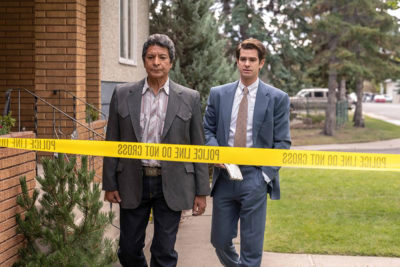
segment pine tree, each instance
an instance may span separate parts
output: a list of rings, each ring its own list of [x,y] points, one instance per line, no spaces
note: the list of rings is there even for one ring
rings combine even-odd
[[[110,266],[116,259],[112,241],[103,238],[104,230],[111,222],[114,216],[111,211],[107,214],[100,212],[102,205],[100,198],[101,189],[98,184],[93,182],[94,172],[88,172],[87,157],[83,155],[80,169],[74,170],[77,159],[73,158],[67,163],[63,155],[59,154],[58,158],[52,159],[45,158],[43,161],[44,177],[36,177],[43,191],[43,195],[39,201],[41,206],[37,208],[36,203],[39,197],[39,192],[35,189],[31,198],[28,191],[25,177],[20,178],[22,193],[17,199],[17,203],[26,211],[23,217],[17,214],[18,231],[26,237],[26,246],[19,250],[20,259],[14,265],[16,266]],[[82,220],[77,222],[74,214],[79,210],[82,214]]]
[[[211,87],[233,81],[235,76],[235,72],[233,64],[228,63],[225,54],[227,44],[225,39],[221,37],[218,31],[218,23],[210,9],[213,3],[213,0],[205,0],[201,1],[191,0],[162,1],[153,0],[151,5],[150,28],[150,33],[162,33],[166,34],[174,41],[176,50],[176,58],[174,66],[170,73],[171,79],[181,84],[194,89],[200,92],[202,104],[204,109],[208,96]]]
[[[229,54],[233,54],[237,45],[244,40],[251,37],[262,41],[266,46],[268,52],[266,56],[266,62],[265,66],[261,72],[261,77],[267,82],[293,95],[307,84],[305,67],[307,62],[311,61],[311,53],[304,44],[307,40],[304,38],[305,34],[310,28],[302,13],[303,1],[283,0],[278,1],[274,0],[263,1],[257,0],[217,0],[219,10],[221,14],[220,19],[223,23],[223,29],[225,34],[230,40]]]
[[[400,40],[397,21],[386,12],[392,7],[387,3],[377,0],[339,1],[315,0],[310,8],[310,18],[313,29],[310,36],[315,56],[313,63],[314,70],[318,70],[313,74],[328,83],[331,97],[335,94],[338,77],[350,80],[354,84],[358,99],[362,99],[363,86],[364,80],[373,80],[380,82],[388,78],[398,77],[400,69],[399,68],[398,56]],[[324,132],[328,135],[332,135],[334,130],[334,119],[335,107],[333,102],[328,104],[327,115]],[[358,100],[354,117],[354,126],[359,127],[363,126],[362,113],[362,102]]]

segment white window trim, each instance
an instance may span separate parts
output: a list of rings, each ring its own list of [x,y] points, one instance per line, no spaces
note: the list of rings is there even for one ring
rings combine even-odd
[[[137,39],[137,0],[123,0],[119,0],[119,27],[118,31],[119,35],[119,63],[133,66],[137,66],[137,45],[136,47]],[[127,4],[124,6],[127,6],[128,1],[132,2],[131,3],[131,27],[125,27],[125,36],[129,36],[128,31],[130,28],[131,32],[131,37],[132,41],[130,45],[130,49],[132,54],[132,58],[121,57],[121,5],[121,1],[123,1]],[[124,47],[126,55],[128,54],[129,44],[128,38],[125,38]],[[124,12],[126,19],[128,16],[128,10],[129,9],[125,8]],[[128,24],[128,21],[125,21],[126,25]]]

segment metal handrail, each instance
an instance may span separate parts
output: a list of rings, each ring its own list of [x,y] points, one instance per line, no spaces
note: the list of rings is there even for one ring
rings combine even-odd
[[[10,96],[11,92],[8,90],[7,92],[6,90],[6,96],[5,94],[6,100],[3,112],[3,114],[1,115],[6,116],[9,114],[10,108]]]
[[[7,90],[6,95],[8,98],[5,104],[9,106],[4,108],[4,111],[9,110],[10,101],[11,93],[14,90],[18,90],[18,91],[20,95],[21,89],[22,90],[26,92],[35,98],[36,101],[38,99],[47,105],[53,108],[53,113],[55,109],[56,110],[65,116],[94,134],[104,139],[105,139],[105,136],[98,133],[92,129],[88,127],[60,109],[50,103],[41,97],[32,92],[27,89],[23,88],[14,88]],[[17,113],[20,113],[20,96],[19,94],[19,103],[18,101],[19,108],[19,112]],[[19,131],[21,130],[20,127],[20,114],[18,114],[19,118]]]
[[[107,114],[104,113],[93,105],[87,102],[76,96],[70,92],[66,90],[62,89],[57,89],[53,90],[53,93],[56,94],[56,92],[63,92],[67,94],[72,96],[73,98],[78,100],[85,104],[86,105],[90,106],[90,107],[98,112],[103,116],[106,121],[107,119]]]

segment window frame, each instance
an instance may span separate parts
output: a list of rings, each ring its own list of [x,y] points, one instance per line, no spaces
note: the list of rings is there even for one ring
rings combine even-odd
[[[137,66],[137,48],[136,44],[137,36],[137,0],[119,0],[119,48],[119,63],[133,66]],[[123,31],[124,35],[121,35]],[[126,54],[123,56],[123,52]],[[123,23],[123,25],[120,24]]]

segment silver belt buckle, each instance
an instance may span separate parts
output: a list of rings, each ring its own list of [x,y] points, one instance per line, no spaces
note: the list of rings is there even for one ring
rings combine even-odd
[[[160,173],[159,168],[155,167],[144,167],[144,172],[146,176],[156,176],[160,175]]]

